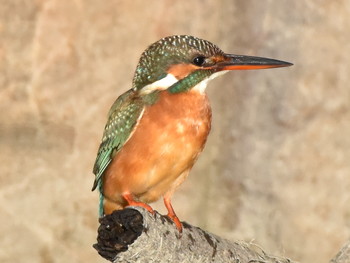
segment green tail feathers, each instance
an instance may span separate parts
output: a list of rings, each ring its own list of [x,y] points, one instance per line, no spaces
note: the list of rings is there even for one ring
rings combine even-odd
[[[97,185],[99,192],[99,206],[98,210],[99,214],[99,217],[103,217],[104,216],[104,212],[103,205],[104,199],[102,185],[102,180],[99,180],[97,184]]]

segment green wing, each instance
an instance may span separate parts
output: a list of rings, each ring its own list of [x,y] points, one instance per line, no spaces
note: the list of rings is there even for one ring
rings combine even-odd
[[[119,151],[130,136],[141,115],[145,105],[143,101],[136,96],[134,90],[129,90],[118,98],[114,103],[109,111],[108,120],[106,124],[102,140],[97,155],[93,171],[95,178],[94,184],[92,190],[95,190],[98,185],[102,186],[102,179],[104,172],[112,160],[115,154]]]

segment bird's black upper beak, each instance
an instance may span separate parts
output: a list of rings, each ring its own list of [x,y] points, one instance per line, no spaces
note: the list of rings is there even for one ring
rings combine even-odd
[[[262,69],[282,67],[286,67],[294,64],[287,62],[268,58],[251,56],[239,55],[230,54],[226,54],[223,56],[223,60],[217,63],[216,66],[218,70],[243,70]]]

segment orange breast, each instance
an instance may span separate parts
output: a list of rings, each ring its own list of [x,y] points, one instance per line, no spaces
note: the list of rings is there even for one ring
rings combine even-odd
[[[116,155],[106,171],[104,177],[104,194],[106,198],[118,204],[122,207],[126,204],[121,195],[122,193],[130,192],[141,201],[148,203],[156,200],[174,187],[174,183],[177,178],[192,167],[199,154],[203,148],[210,130],[211,120],[211,111],[207,96],[196,91],[191,91],[183,93],[171,94],[166,91],[161,91],[159,100],[153,105],[147,106],[143,115],[132,136],[123,147]]]

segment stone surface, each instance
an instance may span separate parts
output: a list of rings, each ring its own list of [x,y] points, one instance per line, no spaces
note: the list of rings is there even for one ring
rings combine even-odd
[[[229,239],[253,240],[269,252],[303,262],[328,262],[337,252],[350,235],[350,91],[349,87],[350,57],[350,1],[290,1],[286,0],[255,1],[251,0],[138,1],[114,0],[109,1],[27,0],[2,1],[0,7],[0,231],[0,262],[105,262],[92,247],[97,235],[97,193],[90,192],[93,180],[92,168],[109,107],[117,96],[131,87],[131,81],[140,53],[151,43],[166,35],[189,34],[204,38],[217,44],[225,51],[240,54],[266,56],[293,62],[294,67],[282,69],[231,73],[212,82],[208,90],[213,109],[213,129],[205,149],[190,176],[175,195],[173,204],[180,218]],[[159,202],[153,206],[164,213],[163,204]]]

